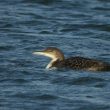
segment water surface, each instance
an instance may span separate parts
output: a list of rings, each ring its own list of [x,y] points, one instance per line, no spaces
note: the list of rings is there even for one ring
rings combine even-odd
[[[32,52],[40,50],[50,46],[58,47],[65,53],[65,57],[74,56],[84,56],[86,57],[100,59],[100,60],[110,62],[110,0],[46,0],[4,0],[0,2],[0,110],[110,110],[110,72],[91,72],[85,71],[63,70],[50,70],[52,71],[45,70],[45,67],[49,61],[49,59],[44,57],[32,55]]]

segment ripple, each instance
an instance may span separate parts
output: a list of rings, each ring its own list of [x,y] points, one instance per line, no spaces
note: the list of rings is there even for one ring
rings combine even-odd
[[[23,0],[24,3],[37,3],[43,5],[52,5],[52,4],[57,2],[58,1],[60,0],[33,0],[35,1],[29,0]]]
[[[105,79],[93,77],[79,77],[81,78],[77,78],[75,79],[70,81],[69,84],[76,85],[84,85],[93,84],[93,83],[105,81]]]
[[[45,94],[43,95],[38,96],[35,98],[42,100],[54,100],[58,98],[58,97],[54,95]]]
[[[103,82],[101,83],[95,84],[94,87],[99,88],[103,88],[107,86],[107,83]]]
[[[17,78],[19,79],[14,79],[10,82],[13,82],[17,84],[17,83],[21,84],[24,83],[22,84],[29,82],[27,79],[23,79]]]
[[[55,84],[67,84],[69,81],[69,79],[65,77],[58,77],[60,78],[56,78],[52,80],[52,83]]]
[[[60,32],[64,32],[65,33],[70,32],[77,31],[79,30],[75,27],[66,27],[68,28],[64,28],[60,30]]]
[[[110,3],[110,0],[97,0],[101,2],[106,2]]]
[[[2,21],[3,22],[0,22],[2,25],[1,24],[0,28],[4,29],[7,28],[5,29],[9,28],[12,28],[13,26],[13,24],[9,23],[6,22],[6,23]]]
[[[26,67],[30,66],[31,63],[32,65],[32,61],[31,61],[24,59],[18,59],[20,60],[17,59],[13,60],[9,60],[17,66],[22,67]]]
[[[39,34],[52,34],[52,32],[50,31],[44,31],[46,30],[39,32]]]
[[[96,7],[93,9],[97,10],[104,11],[110,11],[110,8],[102,7]]]
[[[87,24],[75,24],[74,26],[75,28],[84,29],[82,28],[86,29],[90,28],[89,29],[97,30],[110,32],[110,25],[106,24],[99,24],[89,23]]]
[[[8,45],[1,45],[0,47],[0,51],[8,51],[16,49],[12,46]]]
[[[16,93],[12,96],[22,98],[32,99],[41,101],[39,100],[46,100],[46,101],[50,100],[54,100],[58,98],[57,96],[48,94],[44,94],[40,95],[41,94],[38,95],[30,93]]]
[[[71,79],[72,78],[63,77],[59,77],[61,78],[54,78],[56,79],[52,80],[52,83],[59,84],[63,84],[76,85],[88,85],[93,84],[99,82],[103,82],[106,80],[102,78],[90,77],[83,77]],[[98,85],[97,86],[98,88]]]

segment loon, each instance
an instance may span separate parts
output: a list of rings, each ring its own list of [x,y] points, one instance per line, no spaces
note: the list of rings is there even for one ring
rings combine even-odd
[[[46,69],[57,68],[68,68],[76,70],[81,70],[96,71],[110,71],[110,64],[106,62],[103,62],[98,60],[82,57],[77,56],[75,57],[65,58],[63,52],[57,48],[55,47],[49,47],[45,49],[45,50],[37,52],[33,52],[33,54],[40,55],[42,55],[48,57],[52,59],[48,65],[47,64]]]

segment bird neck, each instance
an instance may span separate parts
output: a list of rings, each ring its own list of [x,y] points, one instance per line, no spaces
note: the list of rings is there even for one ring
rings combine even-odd
[[[50,69],[53,65],[53,63],[57,61],[59,59],[52,59],[46,67],[46,69]]]
[[[64,57],[60,58],[62,59],[56,58],[52,59],[46,67],[46,69],[49,69],[55,66],[56,62],[58,62],[56,63],[60,62],[64,60]]]
[[[61,52],[59,53],[57,53],[57,55],[53,57],[51,57],[52,59],[46,67],[46,69],[48,69],[52,67],[53,67],[54,63],[58,61],[63,61],[65,58],[63,53]]]

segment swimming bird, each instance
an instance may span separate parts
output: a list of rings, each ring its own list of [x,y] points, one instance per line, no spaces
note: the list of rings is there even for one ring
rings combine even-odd
[[[47,69],[54,68],[70,68],[76,70],[82,70],[97,71],[110,71],[110,64],[105,62],[104,62],[94,59],[87,58],[78,56],[75,57],[65,58],[63,52],[59,49],[55,47],[49,47],[45,49],[45,50],[37,52],[32,53],[34,54],[41,55],[51,58],[51,60],[47,66],[46,67]]]

